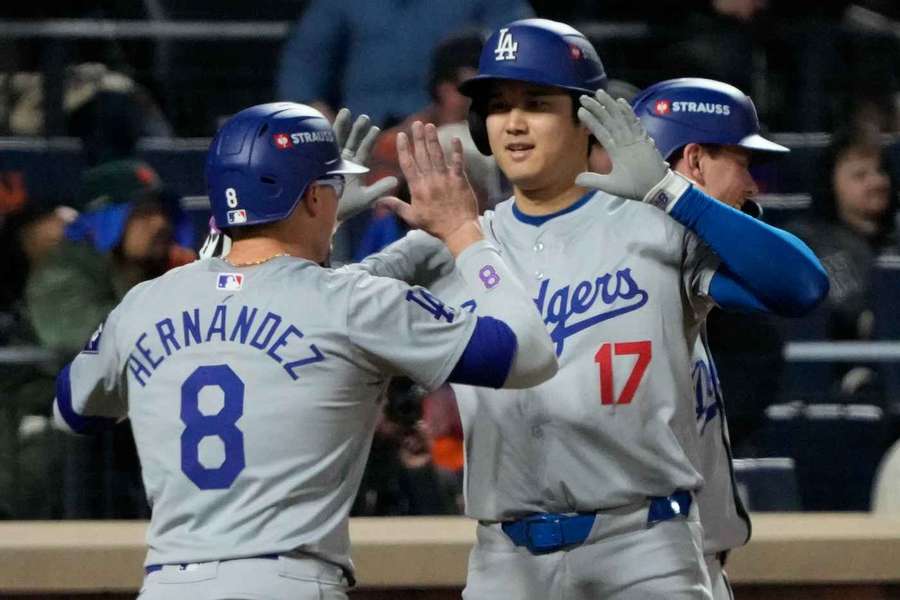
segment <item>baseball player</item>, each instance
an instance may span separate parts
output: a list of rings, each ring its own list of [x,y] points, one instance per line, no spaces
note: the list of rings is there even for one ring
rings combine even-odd
[[[804,313],[827,291],[827,278],[814,256],[799,240],[717,202],[668,169],[628,105],[614,102],[602,90],[606,78],[598,55],[584,36],[569,26],[541,19],[510,22],[487,40],[477,75],[460,86],[473,99],[468,122],[475,142],[483,153],[492,153],[514,189],[514,197],[482,216],[482,226],[524,282],[553,339],[561,370],[553,379],[530,390],[494,392],[454,384],[466,436],[465,513],[479,521],[464,599],[587,599],[710,598],[709,582],[702,554],[702,536],[694,494],[701,487],[691,373],[692,354],[702,320],[713,303],[733,309],[764,305],[778,314]],[[406,278],[417,264],[417,240],[409,237],[363,263],[365,269]],[[434,270],[434,289],[480,315],[484,309],[462,286],[456,268]],[[612,174],[585,173],[591,134],[606,148],[613,166]]]
[[[660,152],[676,172],[690,179],[695,186],[727,205],[755,216],[762,214],[760,208],[752,199],[759,189],[748,169],[752,161],[787,153],[788,149],[759,135],[759,122],[752,100],[735,87],[718,81],[696,78],[683,78],[660,82],[641,92],[633,101],[633,109]],[[733,595],[723,568],[728,551],[749,541],[751,527],[749,517],[736,491],[732,468],[730,443],[721,390],[714,361],[710,352],[704,324],[694,345],[692,371],[695,394],[697,429],[701,439],[699,469],[705,482],[697,497],[704,534],[704,554],[711,581],[714,600],[730,600]]]
[[[302,104],[276,103],[250,107],[230,119],[213,139],[207,161],[207,180],[213,213],[233,241],[228,257],[200,260],[135,287],[116,307],[80,353],[58,376],[55,412],[59,421],[82,433],[127,417],[131,420],[152,512],[142,599],[250,598],[297,599],[343,598],[354,577],[348,542],[348,515],[369,450],[378,402],[390,376],[404,374],[430,389],[446,381],[500,387],[537,385],[556,373],[557,363],[550,341],[523,288],[492,244],[484,240],[477,219],[475,196],[464,177],[461,144],[456,142],[448,165],[433,127],[415,127],[412,147],[404,134],[398,141],[401,160],[414,192],[406,217],[445,243],[474,298],[503,321],[452,309],[427,290],[357,271],[323,269],[327,257],[344,178],[367,170],[343,158],[330,125],[320,113]]]

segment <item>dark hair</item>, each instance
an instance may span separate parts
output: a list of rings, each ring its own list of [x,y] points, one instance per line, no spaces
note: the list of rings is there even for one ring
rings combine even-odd
[[[222,227],[221,230],[233,240],[236,241],[256,237],[260,237],[266,234],[271,226],[278,222],[266,222],[247,226],[229,227]]]
[[[685,149],[688,144],[685,145],[673,150],[668,157],[664,157],[667,162],[673,167],[677,162],[683,158]],[[699,145],[711,156],[714,158],[719,154],[722,148],[722,144],[711,144],[695,142]]]
[[[442,40],[434,49],[432,56],[428,86],[428,90],[431,98],[437,100],[437,89],[440,84],[446,82],[459,83],[459,70],[466,67],[477,69],[481,52],[485,39],[483,31],[475,29],[467,29],[451,35]]]
[[[814,215],[828,222],[837,223],[839,219],[837,207],[837,199],[833,183],[833,175],[838,164],[852,151],[857,150],[874,154],[878,156],[883,170],[887,171],[886,158],[882,148],[878,143],[851,129],[843,129],[834,133],[831,143],[827,148],[823,157],[814,188],[811,209]],[[890,232],[893,228],[894,213],[898,210],[897,193],[892,188],[889,193],[889,205],[882,216],[879,228],[881,236]]]

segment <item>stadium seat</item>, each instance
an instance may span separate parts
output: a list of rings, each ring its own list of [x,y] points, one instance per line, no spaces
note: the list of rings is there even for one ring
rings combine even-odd
[[[787,456],[794,459],[798,486],[803,509],[809,511],[869,511],[872,484],[877,466],[889,444],[889,425],[881,408],[871,405],[851,404],[771,405],[767,410],[767,424],[763,442],[764,453],[768,455]]]
[[[733,461],[734,473],[738,492],[745,507],[750,511],[756,512],[777,511],[800,511],[801,505],[795,470],[794,459],[786,457],[737,459]]]

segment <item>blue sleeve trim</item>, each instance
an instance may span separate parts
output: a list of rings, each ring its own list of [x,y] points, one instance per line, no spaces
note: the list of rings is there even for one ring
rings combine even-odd
[[[79,415],[72,406],[72,400],[70,374],[71,362],[61,370],[56,380],[56,399],[60,414],[68,426],[75,432],[81,434],[95,433],[109,429],[115,426],[119,420],[114,418]]]
[[[738,312],[755,312],[772,313],[771,309],[761,303],[759,299],[739,282],[728,274],[727,269],[723,267],[715,273],[710,283],[709,293],[715,300],[719,307],[726,310]]]
[[[505,322],[489,317],[477,317],[476,327],[463,353],[448,378],[447,382],[496,388],[502,387],[508,376],[517,347],[517,339],[515,333]]]
[[[829,287],[828,277],[822,265],[808,246],[795,236],[757,220],[718,201],[692,186],[677,202],[670,214],[679,222],[696,233],[719,257],[727,268],[727,273],[733,277],[769,311],[782,316],[802,316],[814,308],[827,294]],[[716,302],[723,307],[728,304],[729,298],[719,298],[711,285],[710,293]]]

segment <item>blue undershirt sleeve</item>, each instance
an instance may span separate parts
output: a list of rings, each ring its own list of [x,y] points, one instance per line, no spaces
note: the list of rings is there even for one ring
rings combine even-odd
[[[724,267],[716,271],[711,280],[709,290],[710,295],[714,298],[718,306],[726,310],[736,312],[753,312],[772,313],[773,311],[760,302],[758,298],[737,280],[730,275]]]
[[[517,338],[512,329],[503,321],[490,317],[477,317],[476,327],[463,353],[447,379],[447,382],[496,388],[501,388],[507,379],[517,347]]]
[[[761,222],[714,199],[692,186],[677,202],[670,213],[674,219],[697,234],[718,256],[727,270],[726,277],[715,285],[716,277],[711,281],[710,294],[718,305],[739,310],[763,310],[784,316],[802,316],[814,308],[827,294],[829,286],[828,277],[823,267],[810,248],[794,235]],[[725,283],[725,279],[732,279],[744,290],[738,294],[735,286]]]
[[[111,429],[118,423],[118,419],[114,418],[93,416],[85,416],[77,413],[72,404],[72,398],[70,374],[71,364],[65,366],[57,376],[56,385],[56,401],[61,417],[73,432],[81,434],[95,433]]]

